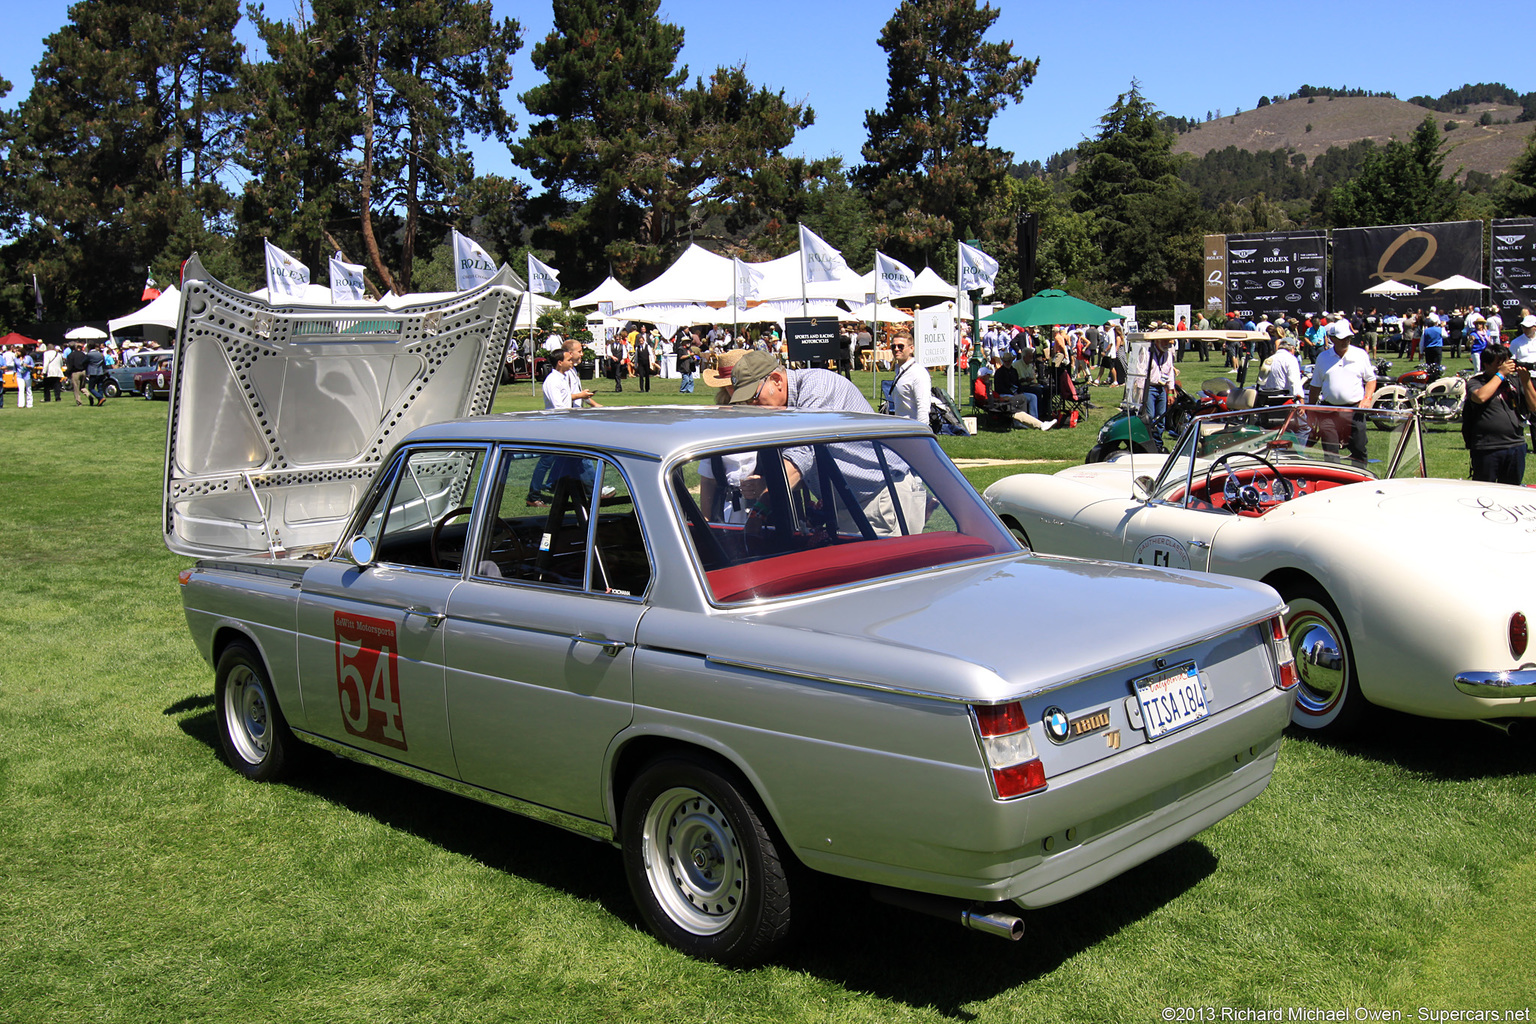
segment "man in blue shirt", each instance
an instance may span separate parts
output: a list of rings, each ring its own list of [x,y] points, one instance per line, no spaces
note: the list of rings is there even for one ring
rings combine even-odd
[[[1442,361],[1444,334],[1438,314],[1430,314],[1423,330],[1421,342],[1424,362],[1431,365],[1440,365]]]

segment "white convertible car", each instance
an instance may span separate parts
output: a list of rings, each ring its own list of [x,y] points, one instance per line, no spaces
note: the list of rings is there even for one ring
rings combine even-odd
[[[1369,704],[1437,718],[1500,720],[1536,716],[1536,663],[1528,653],[1527,607],[1536,603],[1536,495],[1521,487],[1424,477],[1419,423],[1412,413],[1287,406],[1202,417],[1187,427],[1173,455],[1122,454],[1108,462],[1075,467],[1053,475],[1017,475],[999,481],[984,492],[988,503],[1025,544],[1041,552],[1237,575],[1270,584],[1288,601],[1287,630],[1301,678],[1292,720],[1300,727],[1342,734],[1354,728]],[[1368,418],[1368,457],[1362,464],[1319,443],[1323,435],[1349,437],[1351,416]],[[1105,608],[1106,628],[1117,615],[1179,615],[1176,607]]]

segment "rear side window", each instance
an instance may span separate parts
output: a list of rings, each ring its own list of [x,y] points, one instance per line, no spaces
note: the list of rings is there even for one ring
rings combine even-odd
[[[844,441],[710,453],[674,467],[671,482],[678,510],[713,600],[722,603],[786,596],[861,582],[868,579],[1017,551],[1016,545],[931,439],[905,438],[874,441]]]

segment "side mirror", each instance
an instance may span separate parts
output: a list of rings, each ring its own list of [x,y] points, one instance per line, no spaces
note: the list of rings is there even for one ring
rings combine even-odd
[[[1133,496],[1139,500],[1147,501],[1151,498],[1154,481],[1152,477],[1147,475],[1134,477],[1132,484]]]
[[[355,565],[361,568],[366,568],[372,563],[374,556],[374,550],[372,541],[364,535],[358,535],[351,540],[347,546],[348,555]]]

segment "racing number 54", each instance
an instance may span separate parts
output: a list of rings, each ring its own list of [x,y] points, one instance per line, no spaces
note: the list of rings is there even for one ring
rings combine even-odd
[[[396,627],[393,621],[336,611],[334,621],[338,694],[343,723],[348,733],[367,740],[403,750],[407,749],[400,695],[397,660]]]

